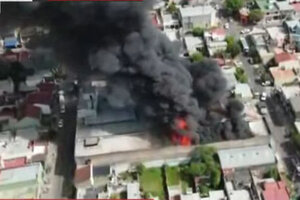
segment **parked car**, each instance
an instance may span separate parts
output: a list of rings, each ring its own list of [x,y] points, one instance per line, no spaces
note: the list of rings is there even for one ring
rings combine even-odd
[[[266,92],[262,92],[264,93],[261,93],[260,98],[261,101],[266,101],[267,96]]]
[[[61,118],[58,122],[58,127],[61,128],[64,126],[63,118],[62,120]]]
[[[229,29],[229,23],[225,23],[224,26],[225,29]]]

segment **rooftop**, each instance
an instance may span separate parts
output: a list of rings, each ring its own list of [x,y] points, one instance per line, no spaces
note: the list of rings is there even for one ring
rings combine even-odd
[[[275,163],[275,157],[271,148],[270,149],[268,145],[265,145],[261,146],[257,146],[241,148],[238,148],[222,150],[218,151],[218,153],[222,169],[241,168],[247,167],[264,165],[273,164]]]
[[[220,36],[226,35],[226,30],[222,28],[215,28],[213,29],[212,29],[211,33],[217,35],[222,35]]]
[[[283,52],[281,53],[275,54],[275,59],[276,63],[279,63],[292,60],[297,60],[296,55],[285,52]]]
[[[208,5],[202,5],[204,6],[187,7],[182,7],[180,8],[180,12],[182,17],[189,17],[205,15],[211,15],[215,10],[212,6]]]
[[[186,47],[188,52],[193,52],[197,51],[197,48],[199,48],[203,47],[204,44],[202,39],[199,37],[189,36],[185,36],[184,39]]]
[[[285,185],[284,182],[280,181],[278,182],[268,182],[264,184],[264,189],[263,194],[264,200],[289,200],[289,194]]]
[[[299,104],[300,100],[300,96],[296,96],[296,97],[290,99],[291,106],[292,106],[295,112],[300,112],[300,102]]]
[[[296,12],[300,12],[300,3],[294,3],[290,5],[294,6],[293,7],[293,8]]]
[[[28,165],[23,167],[8,169],[1,170],[0,177],[0,186],[5,185],[12,184],[29,181],[36,180],[40,171],[42,166],[41,165],[40,163],[34,163],[36,164]]]
[[[287,99],[288,99],[292,98],[296,96],[300,96],[300,89],[299,85],[294,85],[290,86],[282,86],[281,89],[282,92],[286,98]]]
[[[289,11],[294,9],[292,5],[288,4],[290,3],[286,1],[280,1],[282,2],[276,1],[278,2],[275,2],[276,7],[281,11]]]
[[[294,81],[296,78],[296,76],[293,70],[291,69],[285,69],[285,70],[280,68],[274,67],[273,67],[269,69],[272,76],[275,82],[278,81],[282,83],[288,83]]]
[[[251,98],[253,97],[250,86],[246,83],[239,83],[235,85],[235,94],[241,97],[242,98]]]

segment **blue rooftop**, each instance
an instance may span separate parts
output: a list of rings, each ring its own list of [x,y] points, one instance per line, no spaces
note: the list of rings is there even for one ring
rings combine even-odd
[[[20,44],[17,38],[15,37],[8,37],[4,39],[4,47],[7,48],[14,48],[18,46],[19,44],[20,46]]]

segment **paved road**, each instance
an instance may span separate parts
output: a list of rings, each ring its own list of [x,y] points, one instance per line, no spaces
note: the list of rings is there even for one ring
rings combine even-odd
[[[75,94],[65,91],[65,113],[60,114],[60,118],[62,118],[64,122],[64,126],[58,131],[57,142],[58,148],[57,157],[57,161],[55,174],[63,177],[64,184],[63,185],[64,187],[63,192],[63,196],[70,195],[70,190],[65,188],[71,188],[71,184],[73,179],[74,172],[76,168],[76,164],[74,159],[75,137],[76,131],[77,109],[77,98]]]
[[[94,165],[100,166],[112,164],[117,163],[136,163],[149,160],[155,160],[175,158],[182,157],[186,157],[190,155],[197,146],[186,147],[178,146],[171,146],[169,147],[159,148],[155,149],[135,151],[129,152],[123,152],[107,154],[87,157],[77,158],[78,162],[84,162],[89,159],[93,162]],[[250,146],[269,144],[271,138],[263,136],[259,136],[261,137],[256,137],[248,139],[242,140],[231,141],[219,142],[206,145],[208,146],[212,146],[218,149],[223,149],[236,148]]]

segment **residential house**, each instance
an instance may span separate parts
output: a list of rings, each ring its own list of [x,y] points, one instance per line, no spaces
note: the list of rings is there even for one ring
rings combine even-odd
[[[2,95],[6,93],[13,93],[13,87],[14,89],[13,83],[11,79],[7,79],[5,80],[1,80],[0,83],[0,95]]]
[[[234,93],[235,91],[235,96],[243,101],[247,101],[253,98],[253,96],[250,86],[246,83],[237,83],[235,86],[235,88]]]
[[[290,99],[290,103],[296,118],[296,121],[300,121],[300,102],[299,104],[300,100],[300,96],[295,96],[297,97],[294,97]]]
[[[255,0],[255,2],[257,6],[260,10],[264,12],[263,24],[266,26],[275,25],[279,25],[285,20],[289,17],[293,15],[294,11],[294,9],[288,2],[284,1],[280,2],[275,0]]]
[[[286,52],[283,52],[275,54],[275,58],[274,58],[276,63],[279,68],[284,69],[292,69],[296,71],[297,72],[299,72],[300,68],[300,64],[298,59],[297,58],[295,54],[291,54]]]
[[[222,71],[225,78],[227,82],[227,90],[233,90],[236,86],[238,83],[235,76],[235,68],[233,67],[228,69],[226,68],[222,68]]]
[[[291,0],[296,2],[291,2],[291,4],[293,7],[294,11],[294,15],[296,19],[299,19],[300,17],[300,1],[298,0]]]
[[[181,22],[184,32],[187,32],[192,30],[193,28],[198,27],[208,28],[214,26],[216,26],[218,22],[217,19],[216,15],[216,11],[212,6],[208,5],[199,5],[201,6],[187,7],[180,7],[179,12],[179,14]]]
[[[274,82],[274,85],[279,86],[281,86],[286,84],[293,83],[295,80],[296,82],[297,77],[294,72],[294,70],[290,69],[285,69],[274,67],[273,67],[269,69]]]
[[[174,16],[172,14],[166,13],[163,11],[162,11],[161,15],[163,23],[163,27],[164,31],[167,29],[178,29],[179,27],[179,23],[178,19],[174,18]]]
[[[273,26],[275,27],[270,27],[266,29],[269,36],[270,41],[271,39],[271,44],[282,48],[288,36],[287,35],[283,27]]]
[[[218,154],[220,161],[221,167],[225,176],[232,173],[237,170],[248,168],[254,168],[262,166],[271,166],[275,164],[275,157],[273,152],[271,148],[267,145],[263,145],[261,146],[254,146],[241,148],[237,148],[220,150],[219,149]]]
[[[230,181],[225,183],[225,190],[227,194],[228,198],[228,200],[252,200],[251,196],[248,190],[244,189],[242,189],[236,190],[234,187],[233,183]]]
[[[43,172],[43,166],[39,163],[33,163],[35,164],[28,165],[21,167],[6,169],[1,170],[0,177],[0,198],[17,199],[35,199],[40,198],[41,189],[40,187],[42,182]]]
[[[215,28],[211,30],[211,34],[212,40],[217,41],[224,41],[226,37],[226,33],[225,29],[221,28]]]
[[[227,200],[227,198],[224,191],[222,190],[211,190],[213,191],[209,191],[209,196],[207,197],[201,198],[201,200]]]
[[[201,51],[202,48],[204,48],[204,43],[202,39],[203,38],[191,36],[189,36],[188,35],[184,37],[183,42],[184,40],[184,45],[187,51],[187,53],[191,54],[197,52],[197,51]]]
[[[17,130],[14,137],[9,131],[5,132],[0,139],[1,144],[4,144],[0,148],[0,168],[7,168],[14,167],[23,166],[28,163],[36,162],[36,158],[34,161],[33,157],[38,155],[41,157],[46,154],[47,148],[47,143],[43,142],[38,142],[38,133],[36,129],[32,128],[28,128],[26,129],[21,129]]]
[[[226,34],[224,30],[219,28],[217,29],[213,29],[213,30],[209,32],[205,32],[204,35],[206,45],[209,55],[212,56],[217,53],[219,52],[223,52],[225,51],[227,47],[227,43],[225,40]]]
[[[286,99],[288,100],[294,97],[299,96],[300,96],[300,89],[299,85],[293,85],[291,86],[284,86],[280,87],[280,89]]]
[[[99,193],[103,192],[105,190],[106,186],[109,182],[108,175],[109,177],[110,171],[110,167],[108,166],[104,166],[100,167],[98,166],[94,166],[91,164],[83,166],[77,166],[77,168],[75,172],[74,181],[75,186],[77,190],[76,198],[79,199],[84,199],[91,198],[96,199]]]
[[[268,182],[264,183],[264,190],[262,194],[263,198],[263,200],[288,200],[290,199],[288,191],[286,186],[284,182],[282,181],[278,181],[280,182]]]
[[[190,194],[181,194],[180,196],[180,200],[201,200],[202,198],[201,199],[199,193],[192,193]]]
[[[300,24],[299,20],[288,20],[283,23],[283,26],[286,30],[288,34],[288,38],[290,43],[294,45],[295,45],[296,49],[298,50],[300,46]]]

